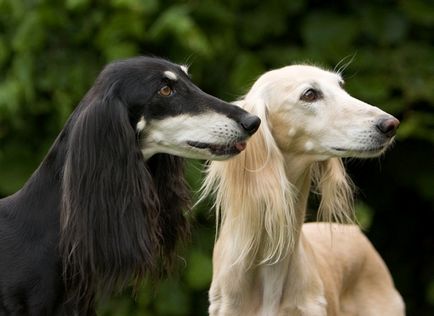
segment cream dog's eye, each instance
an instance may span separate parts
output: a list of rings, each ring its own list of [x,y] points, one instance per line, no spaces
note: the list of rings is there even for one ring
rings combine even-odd
[[[314,89],[308,89],[301,95],[300,100],[304,101],[305,102],[314,102],[318,100],[321,96],[320,92]]]
[[[164,86],[160,89],[158,93],[162,96],[166,96],[165,97],[172,95],[174,91],[173,90],[173,89],[166,85],[167,86]]]

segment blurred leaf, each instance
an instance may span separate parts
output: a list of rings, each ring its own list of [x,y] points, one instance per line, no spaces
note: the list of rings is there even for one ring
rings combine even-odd
[[[192,160],[187,162],[186,175],[185,174],[187,181],[188,182],[193,192],[194,193],[198,193],[199,189],[200,189],[202,177],[203,173],[202,174],[203,166],[203,162],[194,160]]]
[[[409,25],[406,18],[396,10],[388,8],[380,8],[377,6],[368,6],[363,7],[358,11],[361,16],[361,23],[363,32],[372,40],[377,42],[382,45],[389,45],[403,40],[407,34],[409,29]]]
[[[25,5],[24,1],[23,1],[3,0],[2,2],[6,9],[5,11],[11,15],[9,16],[13,19],[22,19],[25,14],[26,14]],[[1,6],[1,1],[0,4]]]
[[[363,202],[359,201],[356,205],[355,208],[357,221],[362,229],[365,231],[369,231],[369,229],[371,226],[373,218],[374,212],[372,208],[367,204]]]
[[[257,7],[255,11],[247,11],[244,15],[242,21],[241,19],[239,37],[243,39],[247,45],[254,45],[271,38],[279,36],[286,31],[286,5],[282,5],[279,1],[269,1],[265,2],[262,2],[262,5]],[[273,23],[270,23],[270,16],[273,16]]]
[[[188,295],[178,282],[171,280],[166,280],[160,285],[159,290],[160,294],[155,303],[157,312],[162,315],[172,316],[183,315],[189,315],[189,308],[190,304]]]
[[[418,177],[417,186],[421,195],[430,200],[434,200],[434,171],[430,172],[424,172]]]
[[[411,0],[413,1],[400,0],[399,2],[400,6],[412,20],[415,23],[421,24],[427,26],[433,26],[434,24],[433,6],[433,2],[429,0]]]
[[[37,161],[32,161],[32,153],[26,150],[25,146],[14,145],[16,146],[10,146],[3,150],[2,151],[2,155],[0,157],[0,192],[4,192],[7,194],[11,194],[15,192],[22,187],[23,184],[32,173],[35,169],[37,165]],[[23,161],[31,161],[31,163],[24,164]],[[7,165],[7,168],[3,167]]]
[[[196,250],[192,250],[188,259],[187,271],[185,276],[188,284],[192,289],[201,290],[206,290],[209,285],[211,281],[212,275],[212,263],[210,258],[206,255]]]
[[[151,303],[153,300],[155,295],[154,290],[150,285],[149,282],[144,281],[142,286],[138,292],[137,297],[137,304],[144,309],[148,307]]]
[[[434,143],[434,113],[427,113],[409,112],[401,123],[400,127],[398,130],[398,136],[403,139],[411,137],[414,137],[430,141],[432,143]]]
[[[427,301],[432,305],[434,306],[434,279],[432,279],[428,285],[426,292]]]
[[[111,60],[131,56],[137,55],[139,51],[135,40],[144,36],[145,32],[145,27],[143,23],[143,19],[139,16],[123,13],[119,13],[112,16],[102,28],[100,28],[97,39],[98,44],[105,54],[107,60]]]
[[[246,92],[251,84],[265,71],[264,67],[259,59],[254,55],[250,53],[241,53],[235,61],[233,70],[230,77],[230,81],[233,86],[238,87],[238,94],[240,95]]]
[[[126,8],[134,12],[149,13],[155,12],[158,7],[158,0],[111,0],[113,7],[118,8]]]
[[[389,94],[390,88],[391,90],[390,84],[385,78],[379,75],[377,76],[373,76],[370,74],[357,74],[357,78],[346,80],[346,89],[351,92],[354,96],[367,102],[374,105],[380,106],[379,101],[386,100]],[[344,73],[344,79],[346,76]]]
[[[36,11],[30,11],[26,16],[22,24],[18,28],[15,34],[12,42],[12,46],[14,50],[20,52],[40,49],[43,44],[43,40],[45,36],[40,23],[39,17]]]
[[[191,17],[189,8],[184,5],[177,5],[179,6],[174,6],[165,11],[161,16],[159,16],[153,25],[150,30],[150,36],[157,40],[162,40],[166,38],[172,38],[178,41],[182,45],[190,49],[194,52],[204,56],[209,56],[211,53],[211,48],[206,37],[197,26]]]
[[[339,56],[344,54],[353,53],[349,51],[351,44],[356,38],[360,30],[359,25],[353,22],[351,18],[337,15],[337,14],[314,11],[308,15],[302,27],[302,33],[303,39],[307,47],[311,50],[323,54],[333,54]]]
[[[77,9],[81,9],[85,7],[89,4],[89,0],[66,0],[66,8],[69,9],[73,10]]]
[[[18,82],[21,87],[21,91],[23,94],[23,99],[29,103],[35,100],[35,95],[34,86],[32,82],[33,78],[33,61],[32,56],[28,53],[24,53],[17,55],[14,61],[13,66],[13,73]]]
[[[107,304],[103,307],[99,308],[98,313],[98,315],[103,316],[109,315],[112,316],[128,316],[132,314],[132,308],[130,299],[127,297],[117,297]]]
[[[113,60],[126,58],[130,56],[140,55],[139,54],[139,50],[137,46],[133,43],[129,42],[131,43],[123,42],[125,43],[117,43],[116,45],[108,46],[105,51],[105,55],[107,60]]]
[[[20,101],[21,90],[21,86],[17,80],[10,79],[0,84],[0,113],[8,113],[12,114],[18,112],[18,105]]]
[[[4,37],[0,33],[0,66],[1,68],[7,59],[10,53],[9,48]]]

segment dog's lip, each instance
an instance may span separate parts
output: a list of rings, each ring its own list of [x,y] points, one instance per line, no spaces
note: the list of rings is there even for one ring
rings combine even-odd
[[[244,141],[239,141],[227,144],[215,144],[196,141],[187,141],[187,144],[193,147],[201,149],[209,149],[213,154],[218,155],[230,155],[237,154],[244,150],[246,147],[246,142]]]
[[[382,151],[387,145],[388,144],[382,144],[382,145],[374,147],[366,148],[351,148],[335,147],[331,147],[332,150],[340,152],[348,152],[367,153],[373,153]]]

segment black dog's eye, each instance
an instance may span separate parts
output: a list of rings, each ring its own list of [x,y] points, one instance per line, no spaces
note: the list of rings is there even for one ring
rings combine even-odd
[[[164,86],[160,89],[158,93],[162,96],[167,97],[173,94],[174,90],[173,92],[172,88],[166,85]]]
[[[318,90],[312,89],[308,89],[301,95],[300,100],[304,101],[305,102],[309,102],[309,103],[317,101],[321,96],[321,94]]]

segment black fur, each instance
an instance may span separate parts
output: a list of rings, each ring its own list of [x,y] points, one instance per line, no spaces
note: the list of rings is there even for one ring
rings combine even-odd
[[[95,299],[103,293],[109,294],[114,290],[136,282],[146,275],[157,276],[166,270],[173,260],[177,243],[185,238],[189,230],[183,212],[189,208],[189,194],[183,172],[183,158],[160,153],[145,161],[141,152],[139,135],[135,127],[142,116],[148,121],[187,113],[196,114],[208,111],[223,113],[243,125],[242,119],[252,117],[242,110],[206,94],[194,85],[180,67],[162,59],[139,57],[108,65],[68,120],[46,157],[22,189],[13,195],[0,200],[0,315],[95,315]],[[176,96],[167,99],[156,93],[166,81],[163,74],[166,69],[176,73],[180,80],[170,83],[176,86]]]

